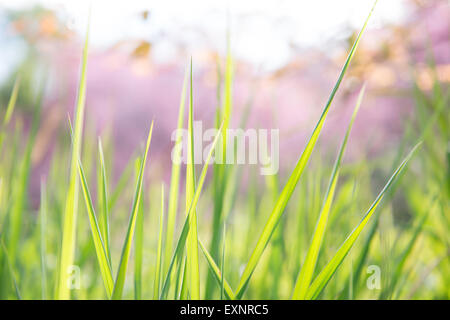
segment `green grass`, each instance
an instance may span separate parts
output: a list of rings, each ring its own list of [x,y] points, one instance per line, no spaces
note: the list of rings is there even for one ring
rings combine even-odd
[[[158,121],[151,122],[146,143],[121,172],[112,172],[115,162],[111,133],[105,132],[97,140],[89,119],[84,118],[88,54],[88,32],[84,44],[73,125],[63,123],[62,135],[53,152],[48,176],[41,179],[39,207],[34,207],[29,193],[33,166],[32,155],[40,128],[40,106],[43,90],[38,90],[32,123],[27,131],[18,102],[22,90],[20,78],[13,79],[12,93],[0,111],[0,251],[0,299],[394,299],[450,299],[449,227],[450,163],[448,119],[448,86],[434,78],[433,90],[423,91],[417,83],[410,93],[416,105],[415,113],[408,119],[401,141],[394,150],[388,149],[376,156],[362,155],[359,159],[346,160],[345,148],[352,143],[351,129],[364,109],[363,95],[371,86],[362,87],[339,149],[331,146],[325,152],[316,150],[327,117],[334,112],[333,105],[369,20],[371,12],[351,48],[340,73],[303,150],[296,145],[289,146],[300,154],[297,163],[289,163],[280,153],[281,171],[274,176],[260,177],[256,167],[209,163],[213,156],[224,157],[231,142],[221,139],[221,133],[232,127],[234,66],[229,39],[226,57],[218,63],[217,113],[215,126],[219,129],[201,171],[194,164],[193,120],[204,120],[194,104],[195,86],[193,75],[196,66],[191,60],[181,87],[180,104],[172,107],[178,111],[177,129],[187,128],[187,164],[172,163],[167,195],[160,175],[145,175],[146,168],[157,165],[150,160],[152,135],[158,129]],[[381,287],[373,289],[367,285],[370,265],[381,268]],[[255,111],[250,102],[259,95],[256,89],[240,118],[240,127],[246,128],[248,117]],[[68,280],[79,281],[79,287],[68,287]],[[222,154],[215,154],[219,142],[223,142]],[[74,266],[79,269],[80,274],[66,272]],[[435,69],[430,58],[429,67]],[[178,134],[175,144],[182,139]]]
[[[79,157],[81,149],[81,143],[83,132],[83,128],[85,108],[87,67],[88,55],[89,27],[88,25],[84,48],[82,56],[81,73],[78,87],[78,91],[75,112],[75,125],[70,166],[70,175],[66,201],[65,203],[64,216],[61,251],[59,258],[59,278],[56,287],[55,297],[58,299],[70,299],[70,289],[67,283],[67,272],[74,263],[76,244],[76,228],[78,212],[79,184],[79,180],[77,176],[77,169]]]

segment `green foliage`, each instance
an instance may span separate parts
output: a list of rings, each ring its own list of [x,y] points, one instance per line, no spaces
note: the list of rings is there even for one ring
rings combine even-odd
[[[23,90],[17,77],[8,103],[1,111],[0,148],[0,298],[5,299],[243,299],[361,299],[450,298],[449,227],[449,142],[448,88],[434,77],[433,90],[424,92],[417,83],[411,93],[416,105],[416,112],[407,122],[406,130],[397,150],[387,150],[376,157],[345,161],[344,154],[347,144],[351,144],[350,132],[362,101],[364,86],[361,91],[334,164],[326,155],[314,151],[334,99],[348,69],[368,22],[368,17],[351,49],[328,99],[305,147],[293,169],[263,179],[256,174],[255,168],[216,163],[210,164],[213,156],[224,156],[231,142],[223,138],[225,130],[230,128],[233,108],[233,60],[229,42],[224,64],[224,77],[219,76],[216,126],[218,130],[199,175],[195,171],[193,121],[203,117],[195,112],[192,60],[184,79],[178,111],[177,129],[188,128],[187,165],[173,162],[167,198],[159,178],[144,174],[154,127],[152,121],[143,153],[132,158],[113,186],[111,170],[115,163],[108,134],[103,133],[96,144],[88,125],[84,131],[88,41],[87,33],[82,56],[73,130],[69,122],[71,143],[63,139],[58,142],[52,155],[48,177],[42,177],[40,203],[35,209],[30,202],[30,174],[33,168],[32,156],[40,124],[40,105],[42,89],[38,95],[30,130],[24,135],[24,120],[14,107]],[[379,289],[368,288],[368,269],[370,265],[380,266],[384,281]],[[250,102],[242,116],[240,127],[244,128],[251,109]],[[185,102],[189,83],[189,94],[187,125],[185,119]],[[420,150],[417,144],[404,159],[405,150],[423,140]],[[77,265],[82,275],[66,272]],[[382,184],[376,178],[390,175],[390,179]],[[85,206],[77,205],[80,190]],[[69,280],[79,281],[79,286],[69,287]],[[223,153],[215,155],[220,141]],[[182,141],[181,135],[177,135],[175,145]],[[360,214],[372,202],[362,218]],[[186,205],[180,210],[182,197]],[[399,216],[408,222],[396,221]],[[430,69],[437,72],[430,61]]]

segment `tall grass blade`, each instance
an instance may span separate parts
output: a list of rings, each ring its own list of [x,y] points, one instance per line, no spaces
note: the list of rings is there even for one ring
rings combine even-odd
[[[237,299],[242,298],[251,277],[274,231],[295,188],[315,146],[332,102],[345,74],[350,63],[356,51],[358,45],[374,9],[374,5],[367,18],[350,51],[336,83],[332,91],[324,109],[308,142],[289,179],[282,191],[268,220],[252,254],[241,277],[236,294]]]
[[[75,111],[75,126],[70,167],[69,189],[68,189],[64,212],[62,243],[59,264],[59,278],[57,282],[56,293],[56,298],[65,300],[70,298],[70,289],[67,283],[67,279],[69,268],[73,265],[74,259],[76,240],[76,228],[78,207],[79,185],[77,169],[81,147],[83,126],[85,109],[86,85],[87,68],[88,48],[89,34],[90,16],[89,18],[84,47],[82,55],[81,72],[78,87],[77,99]]]
[[[104,240],[105,249],[110,263],[111,265],[110,241],[109,226],[109,222],[108,202],[107,181],[106,177],[105,160],[101,141],[100,137],[98,141],[99,157],[99,163],[100,167],[99,169],[100,173],[99,184],[99,203],[100,215],[99,224],[102,237]]]
[[[198,250],[197,223],[197,217],[195,207],[190,216],[189,225],[189,232],[186,246],[187,252],[187,273],[188,277],[187,280],[189,292],[191,299],[196,300],[200,299],[200,278],[199,273]],[[189,108],[188,131],[188,140],[187,147],[188,159],[186,169],[186,213],[188,214],[195,191],[194,143],[193,120],[193,93],[192,70],[192,61],[191,59],[190,72],[190,95]]]
[[[136,233],[134,241],[135,246],[134,249],[134,259],[135,257],[134,266],[134,272],[135,280],[134,278],[135,300],[141,300],[142,296],[142,275],[143,253],[144,231],[144,203],[142,195],[140,198],[137,214],[135,232]],[[139,156],[135,161],[136,165],[136,178],[140,177],[139,176],[139,172],[140,166],[142,160]]]
[[[398,175],[405,167],[408,162],[421,143],[420,141],[410,152],[395,171],[368,210],[359,224],[351,233],[347,238],[333,257],[323,269],[310,286],[306,295],[306,299],[315,299],[322,291],[348,253],[365,226],[368,222],[383,198],[386,192]]]
[[[220,269],[221,275],[225,275],[224,274],[225,264],[225,249],[226,225],[224,225],[223,229],[223,233],[222,238],[223,240],[222,250],[221,267],[221,271]],[[225,281],[224,276],[221,277],[220,286],[220,299],[223,300],[224,296],[225,288],[224,290],[225,285],[224,283]]]
[[[348,127],[332,172],[322,209],[309,248],[304,262],[298,277],[294,290],[293,299],[304,299],[312,278],[316,265],[326,228],[329,214],[332,204],[336,187],[339,177],[340,167],[350,133],[364,94],[365,88],[364,85],[359,94],[355,108],[350,122]]]
[[[218,157],[222,157],[218,163],[214,165],[214,210],[212,230],[212,237],[210,246],[210,250],[213,258],[218,259],[219,257],[221,237],[222,233],[220,229],[223,218],[226,191],[228,184],[229,176],[228,172],[230,167],[224,164],[226,163],[227,141],[226,133],[230,125],[233,99],[232,94],[233,72],[233,60],[231,52],[230,30],[228,28],[227,33],[227,50],[225,66],[225,74],[224,79],[225,83],[224,90],[224,99],[221,111],[218,107],[217,114],[217,128],[220,123],[220,119],[224,119],[223,125],[225,134],[223,135],[222,144],[222,155],[215,155]],[[206,285],[206,298],[211,298],[212,294],[214,279],[208,274]],[[221,103],[220,98],[220,67],[218,66],[219,81],[217,94],[219,103]]]
[[[140,200],[142,194],[142,190],[144,170],[152,135],[153,127],[154,122],[152,121],[148,136],[144,154],[141,162],[139,174],[137,181],[135,194],[133,202],[131,214],[125,240],[123,247],[120,261],[113,292],[112,299],[118,300],[122,298],[123,289],[125,281],[128,262],[137,218]]]
[[[224,292],[228,299],[232,300],[234,299],[234,295],[233,291],[231,287],[226,280],[222,276],[223,272],[221,270],[217,265],[212,257],[209,253],[206,248],[200,240],[199,244],[202,251],[215,278],[218,283],[219,287],[223,285]]]
[[[173,255],[167,272],[161,292],[160,300],[165,299],[167,296],[171,280],[171,273],[174,266],[176,262],[181,263],[182,258],[187,238],[189,231],[191,215],[195,208],[199,199],[204,183],[206,176],[207,171],[216,145],[220,137],[223,132],[223,124],[222,124],[212,144],[201,173],[198,182],[193,199],[187,212],[186,218]]]
[[[173,242],[174,238],[176,217],[178,208],[179,186],[181,167],[181,161],[173,161],[172,164],[171,179],[170,184],[169,199],[167,217],[167,225],[164,260],[164,271],[167,270],[169,260],[172,253]],[[186,89],[188,78],[188,73],[186,69],[183,83],[178,114],[177,133],[175,140],[174,156],[177,160],[181,160],[181,146],[182,140],[181,129],[183,128],[185,104]]]
[[[155,275],[154,288],[154,297],[153,295],[154,300],[159,299],[160,290],[161,276],[163,252],[163,242],[164,210],[164,204],[165,200],[164,195],[164,184],[162,184],[161,189],[161,209],[159,225],[159,234],[157,248],[157,258]]]
[[[84,197],[90,225],[93,240],[99,266],[103,281],[105,286],[106,292],[108,299],[111,298],[112,292],[114,287],[114,283],[112,273],[111,266],[101,233],[98,222],[96,217],[92,200],[89,190],[84,170],[80,158],[78,164],[78,169],[81,183],[81,187]]]
[[[9,123],[15,107],[19,90],[21,80],[20,76],[18,76],[15,81],[11,95],[8,104],[4,118],[3,123],[4,126],[8,125]]]

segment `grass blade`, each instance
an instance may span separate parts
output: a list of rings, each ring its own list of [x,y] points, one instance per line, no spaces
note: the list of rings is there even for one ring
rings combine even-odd
[[[155,275],[154,288],[154,300],[157,300],[159,298],[160,290],[162,260],[163,242],[163,236],[164,214],[164,184],[162,184],[161,191],[161,211],[159,225],[159,233],[157,249],[157,258]]]
[[[84,47],[82,55],[81,72],[78,87],[78,91],[75,112],[75,128],[72,146],[72,153],[70,165],[70,170],[69,187],[66,200],[64,212],[63,230],[61,251],[59,265],[59,278],[57,282],[56,293],[56,298],[65,300],[70,298],[70,289],[67,283],[67,272],[73,264],[75,251],[76,235],[76,226],[78,207],[79,185],[77,169],[81,146],[85,107],[87,66],[88,50],[89,32],[90,16],[89,18]]]
[[[125,241],[123,247],[120,261],[116,279],[112,296],[112,300],[113,299],[117,300],[122,298],[123,289],[125,281],[128,262],[130,254],[131,246],[135,228],[140,200],[142,193],[142,189],[144,170],[152,135],[153,127],[154,122],[152,122],[149,132],[145,150],[141,163],[133,204]]]
[[[173,242],[175,233],[175,224],[178,207],[179,186],[181,167],[181,161],[173,161],[172,166],[170,186],[167,219],[167,226],[165,248],[164,261],[168,262],[172,253]],[[174,156],[177,160],[181,160],[181,145],[182,139],[181,130],[183,127],[185,104],[186,86],[187,86],[188,74],[187,70],[186,70],[182,88],[179,110],[178,114],[177,133],[175,140]],[[164,268],[166,272],[167,266],[165,263]],[[175,149],[179,145],[180,149]]]
[[[221,271],[221,275],[224,275],[225,263],[225,247],[226,231],[226,227],[224,224],[223,231],[223,236],[222,236],[224,240],[223,241],[222,249],[221,268],[220,273]],[[220,286],[220,300],[223,300],[225,291],[225,281],[224,276],[221,277]]]
[[[142,274],[143,252],[144,230],[144,203],[143,198],[141,195],[138,207],[136,222],[136,229],[134,255],[135,260],[134,265],[134,273],[135,277],[134,281],[135,297],[136,300],[141,300],[142,296]],[[136,158],[136,179],[139,175],[141,161],[141,157]]]
[[[318,257],[323,240],[327,224],[329,214],[332,204],[336,187],[339,177],[340,167],[350,133],[364,94],[365,87],[364,85],[359,94],[355,108],[350,122],[348,127],[332,172],[322,209],[317,223],[315,231],[304,262],[298,277],[294,290],[293,299],[304,299],[314,273]]]
[[[190,224],[190,218],[192,213],[196,206],[200,196],[203,187],[207,172],[215,147],[220,136],[223,132],[223,124],[219,130],[212,144],[211,143],[211,148],[200,175],[195,193],[191,203],[178,241],[167,272],[161,292],[160,299],[165,299],[167,296],[171,279],[171,273],[174,266],[176,262],[181,263],[183,251],[185,246]]]
[[[206,248],[200,240],[199,244],[202,251],[207,261],[211,271],[219,285],[220,286],[224,285],[223,286],[224,292],[228,299],[232,300],[234,299],[234,295],[233,291],[227,281],[222,276],[222,272],[215,262],[211,255],[209,253]]]
[[[242,298],[251,277],[274,231],[295,188],[314,148],[329,110],[331,104],[352,59],[372,13],[374,9],[374,5],[365,22],[352,47],[345,63],[323,111],[309,140],[288,181],[283,189],[267,222],[252,254],[241,277],[236,294],[237,299]]]
[[[21,79],[19,75],[15,81],[11,95],[9,100],[4,119],[3,124],[5,126],[9,123],[16,104]]]
[[[100,270],[105,287],[108,299],[111,298],[112,293],[114,285],[111,268],[111,266],[106,250],[97,219],[95,213],[94,208],[88,186],[81,160],[78,160],[78,166],[79,174],[82,188],[82,192],[84,196],[86,207],[88,214],[91,231],[98,262],[99,264]]]
[[[100,137],[98,141],[99,157],[100,172],[99,185],[99,204],[100,214],[99,225],[102,237],[104,241],[105,248],[109,262],[111,263],[110,243],[109,226],[108,215],[109,217],[108,208],[108,200],[107,185],[105,163],[103,149]]]
[[[346,256],[369,220],[374,213],[379,204],[392,183],[400,172],[402,171],[414,153],[421,143],[418,143],[410,152],[392,175],[384,187],[370,207],[359,224],[347,238],[333,257],[323,269],[313,282],[307,292],[306,299],[315,299],[321,292],[331,278]]]
[[[214,165],[214,211],[212,227],[213,228],[210,249],[213,258],[218,259],[220,247],[221,237],[222,233],[220,229],[223,218],[224,204],[227,186],[229,186],[228,179],[229,175],[228,172],[229,166],[225,165],[226,161],[227,143],[227,137],[224,133],[222,143],[222,155],[216,155],[216,157],[221,157],[220,162]],[[229,127],[231,118],[232,108],[233,61],[230,43],[230,33],[227,29],[227,51],[225,64],[224,89],[224,99],[222,109],[218,108],[216,117],[217,127],[220,125],[220,120],[223,116],[224,122],[224,132],[226,133]],[[206,285],[206,299],[211,298],[213,291],[213,285],[214,279],[208,275]],[[218,88],[217,95],[219,104],[221,103],[220,98],[220,68],[218,65]]]
[[[200,283],[198,255],[197,219],[195,208],[190,215],[189,225],[189,232],[186,246],[187,250],[187,272],[188,278],[187,278],[190,297],[194,300],[200,299]],[[188,141],[187,145],[188,159],[186,169],[186,213],[188,214],[195,191],[194,143],[193,122],[193,94],[192,71],[192,61],[191,59],[190,72],[190,94],[189,109],[188,132]]]

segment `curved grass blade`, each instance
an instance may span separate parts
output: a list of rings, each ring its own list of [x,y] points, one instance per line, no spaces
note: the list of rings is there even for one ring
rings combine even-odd
[[[100,184],[99,190],[100,214],[99,225],[102,237],[104,240],[105,249],[107,254],[108,259],[111,265],[110,241],[109,228],[108,198],[107,185],[105,163],[103,149],[100,137],[98,140],[99,158],[100,171],[99,186]]]
[[[357,286],[354,286],[353,294],[357,296],[357,291],[359,280],[367,259],[371,246],[373,238],[374,239],[376,232],[378,228],[379,220],[379,213],[376,213],[374,218],[375,220],[372,225],[368,233],[368,235],[363,246],[356,262],[355,270],[353,273],[353,283]],[[350,287],[350,280],[348,280],[344,288],[338,298],[340,300],[346,299],[350,290],[349,285]],[[398,182],[400,177],[399,176],[397,180]],[[393,191],[392,187],[390,190]]]
[[[174,298],[172,299],[176,300],[180,298],[182,289],[183,276],[185,268],[185,260],[184,258],[182,262],[181,260],[177,267],[176,274],[177,275],[176,278],[174,294]]]
[[[221,270],[220,269],[221,275],[224,275],[225,263],[225,251],[226,227],[224,224],[223,231],[223,236],[222,236],[224,240],[223,242],[222,249]],[[224,296],[225,288],[225,281],[224,276],[221,277],[220,286],[220,300],[223,300]]]
[[[160,292],[161,274],[162,266],[163,238],[163,234],[164,216],[164,184],[162,184],[161,189],[161,211],[159,225],[159,233],[157,249],[157,258],[155,275],[154,288],[154,300],[158,300]]]
[[[141,197],[139,203],[139,207],[137,212],[136,227],[134,254],[135,261],[134,262],[134,272],[135,280],[134,278],[135,300],[141,300],[142,296],[142,274],[143,252],[144,228],[144,204],[143,197]],[[140,167],[141,161],[141,157],[138,157],[135,162],[136,164],[136,177],[138,178]]]
[[[102,236],[96,216],[92,200],[90,193],[82,164],[81,159],[78,159],[78,170],[80,178],[81,183],[82,191],[84,197],[90,225],[93,240],[101,275],[103,280],[108,299],[112,298],[111,297],[114,284],[112,273],[112,268],[111,263],[108,257]],[[72,142],[74,143],[73,129],[69,117],[69,126]]]
[[[4,127],[5,126],[9,123],[16,104],[19,89],[21,80],[20,76],[18,76],[15,81],[8,104],[5,115],[3,123]]]
[[[352,117],[348,127],[332,172],[322,209],[309,248],[304,262],[298,277],[294,290],[293,299],[304,299],[314,273],[318,257],[323,240],[327,224],[329,214],[332,204],[338,179],[339,179],[340,167],[351,130],[362,100],[365,89],[364,85],[360,91]]]
[[[200,283],[198,255],[197,215],[194,207],[194,209],[190,215],[189,225],[190,223],[186,248],[187,259],[186,263],[188,276],[187,280],[189,292],[191,299],[196,300],[200,299]],[[194,152],[193,114],[193,92],[192,69],[192,60],[191,58],[190,71],[190,93],[189,108],[188,131],[188,140],[187,147],[188,159],[186,169],[186,214],[188,214],[195,191],[195,175]]]
[[[350,250],[358,237],[382,200],[386,192],[399,174],[403,170],[410,159],[421,143],[420,141],[410,152],[392,175],[384,187],[370,207],[359,224],[347,238],[333,257],[323,269],[310,286],[306,295],[306,299],[315,299],[322,291]]]
[[[72,146],[72,153],[70,165],[70,170],[69,187],[66,200],[64,212],[63,229],[62,242],[59,265],[59,276],[56,289],[56,298],[65,300],[70,298],[70,288],[66,285],[67,277],[67,271],[73,263],[74,259],[76,239],[76,225],[78,208],[79,186],[77,165],[81,148],[82,135],[85,109],[86,83],[89,32],[90,18],[90,12],[89,15],[88,24],[84,47],[82,55],[81,72],[78,87],[78,91],[75,112],[75,128]]]
[[[175,224],[178,207],[179,184],[181,168],[181,161],[175,161],[173,161],[172,166],[170,186],[167,219],[167,226],[165,248],[164,261],[168,263],[172,250],[175,233]],[[182,88],[178,115],[177,132],[175,139],[174,157],[177,157],[177,160],[180,160],[181,156],[181,148],[177,149],[176,148],[181,145],[182,139],[181,130],[183,127],[185,104],[186,86],[187,86],[188,74],[187,70],[186,70]],[[169,267],[164,263],[164,271]]]
[[[227,188],[233,188],[229,183],[230,171],[229,173],[230,166],[224,165],[226,162],[227,145],[228,141],[225,133],[222,142],[222,154],[215,156],[221,158],[219,162],[214,165],[214,173],[213,177],[214,183],[214,210],[212,226],[212,234],[210,246],[210,251],[213,257],[219,259],[220,246],[222,231],[220,230],[223,219],[224,207],[227,203],[225,197]],[[224,133],[228,130],[231,118],[233,97],[232,96],[233,72],[233,59],[231,51],[230,31],[227,27],[227,41],[224,82],[224,100],[221,109],[217,108],[216,120],[218,128],[222,116],[224,120]],[[213,286],[214,279],[209,275],[206,282],[205,295],[207,299],[212,297],[214,287]],[[219,104],[221,103],[220,92],[220,83],[221,77],[219,64],[217,64],[218,75],[217,98]]]
[[[242,298],[251,277],[266,247],[269,242],[274,231],[295,188],[314,148],[329,110],[331,104],[340,85],[347,69],[355,53],[356,49],[365,30],[371,15],[374,9],[374,5],[367,18],[350,51],[336,83],[332,91],[324,109],[308,142],[289,179],[282,191],[268,220],[253,252],[241,277],[236,294],[237,299]]]
[[[142,159],[135,192],[130,219],[125,240],[123,247],[120,261],[116,279],[112,296],[112,299],[117,300],[122,298],[123,289],[125,281],[128,262],[136,223],[140,200],[142,193],[142,189],[144,170],[151,141],[152,134],[154,122],[152,121],[147,140],[145,151]]]
[[[171,273],[174,266],[176,262],[180,265],[190,225],[190,218],[192,213],[196,206],[200,196],[204,183],[209,165],[218,140],[220,136],[223,132],[223,122],[222,124],[212,144],[211,143],[211,148],[207,157],[200,176],[195,193],[189,208],[182,230],[169,266],[163,286],[161,291],[160,300],[165,299],[167,296],[171,280]]]
[[[94,208],[88,187],[83,167],[82,166],[81,160],[79,160],[78,165],[79,172],[82,188],[81,188],[84,196],[93,238],[94,244],[101,273],[106,290],[108,298],[112,297],[111,296],[114,284],[112,276],[111,267],[106,250],[102,237],[95,213]]]
[[[232,300],[234,299],[234,295],[233,291],[227,281],[222,276],[222,272],[217,265],[212,257],[209,253],[206,248],[200,240],[199,239],[199,244],[202,251],[215,278],[219,285],[220,286],[224,285],[223,286],[224,292],[228,299]]]

